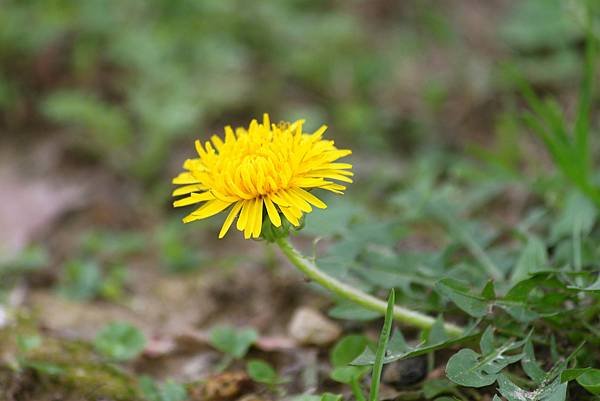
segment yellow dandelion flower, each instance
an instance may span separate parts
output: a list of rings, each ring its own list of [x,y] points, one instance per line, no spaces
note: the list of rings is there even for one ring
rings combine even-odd
[[[336,149],[334,141],[321,139],[327,127],[323,126],[311,134],[303,133],[303,119],[290,123],[271,124],[268,114],[264,114],[262,125],[253,119],[247,129],[225,127],[225,140],[215,135],[203,145],[199,140],[195,144],[199,158],[187,159],[183,165],[184,171],[173,179],[173,184],[182,185],[173,192],[173,196],[187,196],[174,202],[175,207],[201,203],[202,205],[182,220],[186,223],[207,218],[230,209],[218,237],[223,238],[237,217],[236,229],[244,232],[244,238],[259,238],[265,215],[274,227],[282,226],[282,217],[295,226],[299,226],[303,214],[311,211],[313,207],[326,208],[326,204],[309,191],[318,188],[341,194],[347,187],[331,180],[352,183],[351,164],[334,162],[339,159],[350,154],[350,150]]]

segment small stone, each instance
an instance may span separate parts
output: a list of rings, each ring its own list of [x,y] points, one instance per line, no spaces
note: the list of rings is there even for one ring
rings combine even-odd
[[[383,382],[397,389],[401,389],[421,381],[427,376],[427,361],[425,357],[415,357],[391,363],[385,366],[382,378]]]
[[[288,327],[288,334],[298,343],[304,345],[314,345],[321,346],[329,344],[338,339],[342,331],[339,325],[322,315],[319,311],[306,307],[301,307],[296,310],[293,315]]]

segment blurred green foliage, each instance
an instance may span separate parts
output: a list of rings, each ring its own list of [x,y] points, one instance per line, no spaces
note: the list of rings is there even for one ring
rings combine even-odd
[[[22,132],[38,121],[65,134],[72,148],[95,159],[118,174],[157,185],[176,144],[207,135],[227,124],[246,124],[248,119],[268,110],[277,119],[306,118],[310,127],[325,122],[334,127],[332,136],[357,149],[357,192],[334,202],[336,207],[308,214],[302,235],[324,238],[312,248],[315,260],[323,270],[363,290],[382,295],[393,288],[400,304],[434,314],[459,315],[493,326],[504,345],[535,327],[531,341],[563,355],[584,339],[589,351],[577,356],[578,366],[591,366],[597,356],[600,285],[596,261],[600,259],[594,145],[586,141],[594,126],[583,119],[595,99],[588,76],[574,125],[568,106],[561,112],[582,71],[585,37],[584,2],[600,9],[598,0],[508,0],[486,36],[469,37],[482,29],[481,21],[468,20],[458,5],[430,0],[325,2],[314,0],[221,1],[111,0],[9,0],[2,2],[0,17],[0,127]],[[133,257],[154,247],[161,265],[171,272],[191,272],[208,263],[209,257],[197,251],[199,240],[179,225],[161,221],[151,233],[91,230],[80,237],[76,251],[69,255],[58,281],[59,291],[71,299],[121,301],[127,288],[127,267]],[[549,176],[538,152],[525,149],[519,85],[498,73],[508,63],[525,78],[531,115],[552,129],[536,131],[548,147],[561,176]],[[147,342],[139,330],[126,323],[113,323],[97,334],[95,349],[113,362],[134,359]],[[486,163],[475,163],[462,155],[424,146],[404,165],[395,156],[407,146],[454,143],[456,136],[472,134],[469,119],[481,120],[484,134],[496,130],[492,149],[471,148]],[[357,386],[367,370],[348,364],[368,345],[364,336],[344,336],[331,351],[331,379]],[[225,355],[220,368],[245,357],[259,336],[254,329],[219,326],[210,331],[210,344]],[[51,263],[44,248],[30,248],[13,260],[0,262],[1,297],[29,272],[37,272]],[[431,330],[418,345],[408,345],[399,331],[391,337],[386,359],[403,359],[449,346],[446,338]],[[176,382],[140,378],[139,386],[147,399],[161,401],[186,399],[185,386]],[[337,299],[329,315],[345,320],[372,320],[380,315]],[[261,360],[252,360],[246,368],[255,382],[280,384],[279,372]],[[454,383],[430,383],[422,388],[427,399],[443,393],[461,394]],[[54,376],[63,366],[23,358],[20,365]],[[461,375],[465,366],[489,354],[489,340],[454,366]],[[17,340],[22,353],[37,349],[44,339],[27,335]],[[596,371],[578,376],[579,384],[597,389]],[[535,362],[528,336],[522,359]],[[501,392],[517,385],[496,375]],[[546,102],[539,93],[558,92],[557,100]],[[579,133],[580,141],[570,141],[570,133]],[[339,399],[338,395],[325,393],[323,399]],[[164,201],[164,189],[155,190]]]
[[[431,120],[451,101],[456,81],[463,82],[476,97],[478,85],[485,88],[496,67],[477,60],[477,48],[465,53],[466,33],[448,7],[433,1],[401,3],[351,1],[347,2],[325,2],[310,0],[247,2],[232,0],[213,2],[198,1],[134,0],[121,1],[11,0],[3,2],[0,25],[0,115],[10,125],[20,127],[37,114],[69,131],[74,145],[119,171],[150,180],[163,169],[172,142],[182,136],[203,136],[227,123],[246,123],[249,118],[267,111],[281,119],[306,118],[313,125],[326,121],[341,135],[370,150],[405,144],[433,136]],[[582,29],[578,21],[581,2],[553,0],[527,0],[508,7],[499,27],[500,35],[513,53],[515,62],[523,66],[534,80],[560,82],[575,71]],[[418,70],[431,57],[448,50],[461,57],[446,59],[443,71]],[[475,80],[464,71],[476,73]],[[535,72],[526,68],[535,64]]]
[[[148,376],[142,376],[139,381],[140,388],[145,399],[149,401],[185,401],[188,397],[186,387],[170,379],[165,381],[164,383],[158,383]]]
[[[97,335],[94,341],[94,345],[97,351],[108,358],[118,361],[123,361],[132,359],[138,356],[143,350],[146,344],[146,339],[142,332],[134,326],[125,322],[113,322],[104,327]]]

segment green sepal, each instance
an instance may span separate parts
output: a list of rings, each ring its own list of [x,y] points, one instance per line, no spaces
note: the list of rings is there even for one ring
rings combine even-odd
[[[274,226],[268,217],[264,217],[261,232],[260,238],[265,240],[268,242],[273,243],[282,238],[287,238],[291,232],[296,232],[302,229],[305,225],[304,221],[304,217],[301,218],[300,223],[298,227],[293,226],[284,216],[281,216],[281,225],[278,227]]]

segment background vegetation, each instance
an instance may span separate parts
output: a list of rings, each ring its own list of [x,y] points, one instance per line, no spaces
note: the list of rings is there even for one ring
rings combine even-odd
[[[338,144],[352,149],[357,181],[343,198],[330,199],[328,211],[311,214],[297,242],[329,273],[383,297],[394,288],[397,303],[473,327],[469,335],[455,343],[437,329],[424,333],[395,331],[389,344],[380,398],[404,400],[535,400],[594,399],[600,388],[600,358],[598,210],[600,199],[596,169],[598,97],[592,88],[598,76],[594,48],[599,35],[600,2],[579,0],[321,1],[309,0],[223,1],[0,0],[0,302],[0,396],[8,400],[93,399],[193,400],[311,398],[360,397],[356,387],[369,387],[366,368],[348,364],[371,364],[382,317],[332,298],[307,284],[272,251],[232,235],[217,242],[218,219],[183,227],[170,205],[170,181],[192,149],[193,140],[220,133],[224,124],[242,125],[268,111],[274,120],[306,119],[310,128],[325,123]],[[292,313],[306,305],[334,320],[316,323],[337,333],[328,344],[298,339],[288,326]]]

